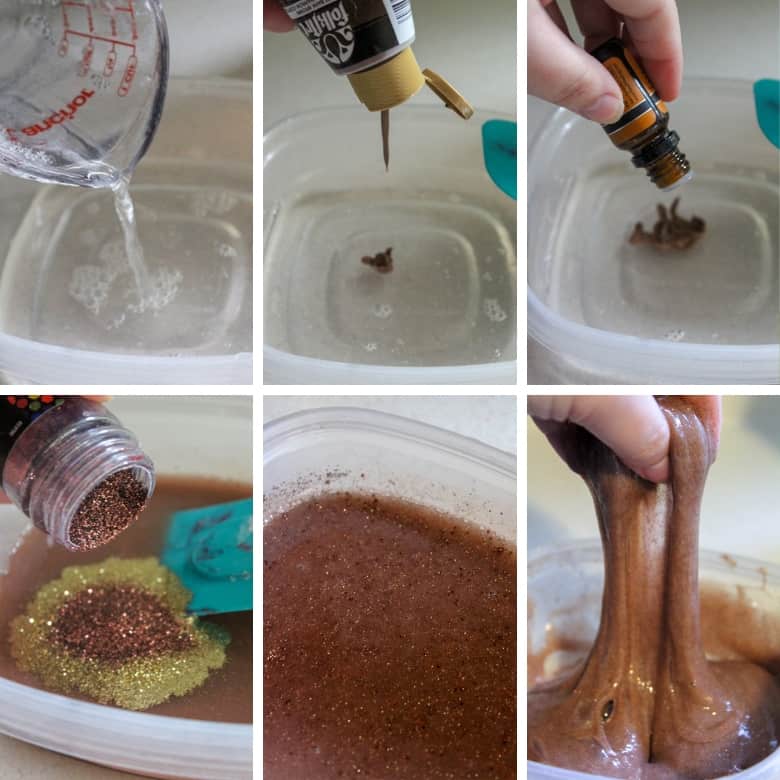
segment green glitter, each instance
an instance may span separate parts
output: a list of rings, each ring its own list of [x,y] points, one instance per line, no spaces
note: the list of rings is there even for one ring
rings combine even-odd
[[[204,683],[211,671],[224,666],[230,637],[224,629],[185,614],[191,595],[181,584],[177,577],[154,558],[134,559],[109,558],[102,563],[64,568],[60,578],[42,586],[23,614],[11,621],[11,652],[20,669],[32,673],[49,689],[66,694],[79,693],[103,704],[112,704],[129,710],[144,710],[159,704],[174,696],[184,696]],[[190,646],[180,651],[132,659],[120,665],[75,656],[53,638],[53,630],[60,608],[75,594],[95,586],[131,586],[156,596],[172,613],[181,629],[191,639]]]

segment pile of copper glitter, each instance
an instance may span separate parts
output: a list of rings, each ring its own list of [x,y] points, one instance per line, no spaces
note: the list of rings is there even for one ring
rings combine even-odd
[[[154,594],[131,584],[117,584],[85,589],[71,596],[59,609],[52,626],[52,638],[70,654],[85,660],[94,660],[111,665],[118,665],[130,660],[179,652],[194,647],[194,641],[166,604]]]
[[[220,626],[203,621],[185,612],[192,596],[175,575],[154,558],[132,559],[110,558],[96,564],[66,567],[58,578],[40,588],[24,612],[10,622],[10,652],[20,669],[33,674],[46,689],[67,694],[78,693],[103,704],[110,704],[132,710],[144,710],[177,696],[184,696],[205,682],[212,670],[224,667],[230,637]]]
[[[88,494],[72,519],[69,531],[69,539],[72,545],[80,550],[88,550],[97,548],[105,544],[127,528],[138,516],[144,507],[148,497],[147,489],[134,477],[132,470],[124,470],[111,475]]]
[[[680,198],[675,198],[669,210],[662,204],[657,205],[658,218],[651,232],[645,230],[641,222],[636,223],[628,242],[635,245],[647,245],[662,251],[684,251],[693,247],[706,232],[706,224],[704,220],[694,215],[690,219],[686,219],[677,214]]]

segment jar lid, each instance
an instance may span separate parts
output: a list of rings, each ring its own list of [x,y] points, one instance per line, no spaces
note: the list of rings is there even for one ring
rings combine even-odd
[[[426,82],[429,88],[444,102],[446,107],[451,109],[464,119],[468,119],[473,115],[474,111],[472,106],[461,93],[460,93],[448,82],[440,75],[429,69],[425,69],[423,73]]]

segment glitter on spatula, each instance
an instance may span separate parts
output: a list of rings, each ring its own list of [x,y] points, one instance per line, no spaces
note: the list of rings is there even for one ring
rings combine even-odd
[[[24,614],[11,621],[11,653],[19,668],[36,676],[46,688],[66,694],[81,694],[98,702],[135,710],[144,710],[161,703],[173,696],[183,696],[200,686],[213,670],[224,666],[230,638],[223,629],[185,614],[190,595],[175,576],[154,558],[138,559],[110,558],[100,564],[64,568],[60,578],[40,588]]]
[[[111,475],[91,491],[82,502],[71,522],[68,537],[72,545],[80,550],[90,550],[104,545],[123,531],[136,519],[144,507],[148,497],[147,489],[133,476],[132,470],[124,470]]]

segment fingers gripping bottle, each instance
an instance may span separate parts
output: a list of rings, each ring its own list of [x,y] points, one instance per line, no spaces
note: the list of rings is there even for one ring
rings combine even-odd
[[[679,136],[675,131],[669,129],[669,112],[666,105],[636,59],[620,39],[610,39],[590,53],[603,64],[614,78],[622,91],[624,103],[624,113],[618,121],[603,127],[616,147],[632,153],[632,162],[636,167],[645,169],[648,175],[658,188],[665,191],[673,189],[692,178],[691,168],[684,154],[678,150]]]

